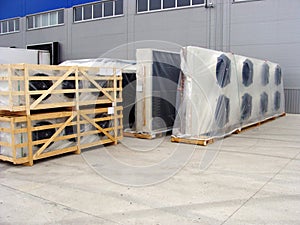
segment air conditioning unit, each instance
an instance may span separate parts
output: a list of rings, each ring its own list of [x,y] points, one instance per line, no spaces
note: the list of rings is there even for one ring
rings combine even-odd
[[[236,73],[235,63],[233,54],[227,53],[196,47],[188,46],[181,49],[181,64],[182,74],[178,90],[178,100],[177,109],[179,112],[173,130],[173,135],[186,138],[197,138],[204,136],[223,136],[227,133],[232,131],[239,122],[239,104]]]
[[[137,81],[136,104],[136,133],[146,133],[151,135],[157,133],[166,132],[172,130],[177,113],[176,108],[176,101],[177,89],[180,73],[180,57],[179,53],[152,49],[137,49],[136,55],[137,63]]]

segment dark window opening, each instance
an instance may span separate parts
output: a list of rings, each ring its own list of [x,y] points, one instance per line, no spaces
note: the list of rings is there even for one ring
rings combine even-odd
[[[150,3],[150,10],[156,10],[161,9],[161,0],[151,0]]]
[[[82,7],[76,7],[78,8],[74,8],[75,16],[74,20],[77,21],[81,21],[83,19],[82,16]]]
[[[27,28],[29,29],[33,28],[33,16],[31,16],[27,18]]]
[[[115,15],[119,15],[123,14],[123,0],[116,0],[115,3]]]
[[[141,12],[149,10],[148,9],[148,0],[138,0],[138,12]]]
[[[92,5],[87,5],[83,7],[84,13],[84,20],[92,19]]]
[[[19,31],[20,27],[20,23],[18,18],[16,21],[15,19],[15,31]]]
[[[7,33],[8,32],[7,21],[3,22],[2,23],[2,33]]]
[[[175,0],[163,0],[163,8],[165,9],[170,8],[174,8],[175,6]]]
[[[190,4],[190,0],[177,0],[177,7],[189,6]]]
[[[101,18],[102,16],[102,3],[97,3],[99,4],[95,4],[93,7],[93,17],[96,18]]]
[[[112,16],[113,16],[113,2],[111,1],[109,2],[105,2],[104,5],[104,15],[105,17]]]
[[[60,10],[59,12],[58,10],[58,24],[63,24],[64,22],[64,10]]]
[[[9,26],[8,24],[9,32],[13,32],[14,30],[14,20],[9,20],[8,22]]]
[[[204,0],[192,0],[192,5],[204,4]]]

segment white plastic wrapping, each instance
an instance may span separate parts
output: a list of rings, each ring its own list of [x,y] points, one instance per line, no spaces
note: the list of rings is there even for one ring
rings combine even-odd
[[[92,59],[87,59],[69,60],[65,61],[59,65],[66,66],[75,66],[73,65],[79,66],[100,67],[99,75],[113,75],[113,73],[112,69],[116,67],[116,73],[117,75],[121,75],[121,70],[122,70],[127,73],[135,73],[136,71],[136,65],[135,61],[129,60],[112,59],[108,58],[96,58]]]
[[[21,79],[17,80],[13,80],[9,81],[9,76],[14,76],[20,78],[24,77],[24,72],[23,70],[13,69],[11,71],[11,75],[9,72],[9,67],[8,65],[0,68],[0,78],[1,76],[0,85],[0,108],[8,108],[12,105],[19,106],[24,106],[25,102],[25,98],[24,94],[16,95],[10,95],[11,92],[17,92],[24,91],[24,83]]]
[[[49,65],[50,63],[50,54],[48,51],[28,49],[15,48],[1,47],[0,48],[0,64],[24,63],[37,64],[45,64]]]
[[[135,113],[136,91],[136,62],[129,60],[114,59],[104,58],[99,58],[95,59],[89,59],[69,60],[62,63],[60,65],[73,66],[73,65],[80,66],[88,66],[99,67],[99,76],[105,75],[109,76],[113,75],[113,68],[115,68],[117,75],[122,75],[122,90],[123,99],[122,103],[120,103],[123,107],[123,125],[125,129],[130,127],[131,129],[135,124]],[[105,96],[94,93],[94,95],[86,94],[80,94],[80,101],[91,100],[96,100],[99,96],[105,99]],[[109,81],[99,82],[102,87],[113,87],[113,82]],[[89,82],[84,82],[83,86],[87,87],[92,84]]]
[[[18,145],[24,143],[25,145],[16,149],[16,158],[19,158],[24,157],[28,155],[28,150],[27,145],[28,141],[27,137],[27,133],[19,133],[14,135],[14,143],[12,143],[13,139],[11,133],[1,132],[0,133],[0,143],[1,143],[5,143],[3,145],[1,144],[0,147],[0,155],[11,157],[13,156],[13,152],[11,147],[7,146],[4,145],[6,144],[11,146],[14,145]],[[11,124],[9,123],[11,122],[2,122],[4,121],[0,122],[0,127],[6,129],[10,129]],[[26,123],[18,123],[16,128],[24,128],[26,127]]]
[[[281,74],[277,81],[278,85],[275,85],[275,68],[279,68],[278,65],[260,60],[202,48],[189,46],[181,49],[181,63],[182,75],[178,89],[177,102],[178,115],[177,115],[173,130],[173,135],[177,137],[192,139],[200,139],[210,137],[223,137],[241,128],[273,116],[278,115],[284,112],[283,86]],[[276,100],[276,108],[274,105]]]

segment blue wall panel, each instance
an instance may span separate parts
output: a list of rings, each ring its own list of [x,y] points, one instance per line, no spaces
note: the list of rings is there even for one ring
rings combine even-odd
[[[24,16],[25,12],[25,0],[1,0],[0,3],[0,20],[6,19],[8,18],[19,17]]]
[[[27,15],[32,14],[38,13],[46,11],[53,10],[61,8],[69,8],[75,5],[83,4],[91,2],[95,2],[95,0],[0,0],[0,20],[17,17],[22,17]]]
[[[31,14],[39,13],[40,12],[52,10],[60,8],[67,8],[68,4],[67,5],[68,1],[66,0],[50,0],[52,1],[46,0],[27,0],[25,4],[26,4],[25,7],[26,15]]]
[[[71,7],[75,5],[83,4],[91,2],[94,2],[98,0],[68,0],[69,4],[69,7]]]

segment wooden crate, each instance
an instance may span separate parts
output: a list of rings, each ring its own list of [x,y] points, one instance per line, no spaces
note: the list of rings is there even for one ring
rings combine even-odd
[[[121,94],[122,89],[120,71],[114,68],[84,67],[70,66],[36,65],[26,64],[10,64],[6,65],[0,65],[0,110],[4,110],[12,112],[25,111],[28,116],[32,110],[38,110],[63,107],[78,107],[81,105],[115,103],[123,101]],[[101,92],[102,96],[98,96],[93,99],[88,98],[95,92]],[[101,82],[106,82],[110,85],[101,86]]]
[[[121,71],[114,68],[84,67],[72,66],[53,66],[47,65],[13,64],[11,65],[0,65],[0,160],[9,161],[15,164],[26,164],[33,165],[33,161],[39,159],[53,156],[69,152],[81,153],[81,149],[111,143],[116,144],[123,137],[123,122],[122,107],[118,106],[122,99],[122,80]],[[50,83],[45,90],[32,90],[30,84],[37,81],[41,81]],[[37,134],[44,131],[52,131],[50,136],[41,140],[37,140]],[[51,120],[53,124],[41,124],[40,121]],[[109,126],[101,127],[101,123],[107,122]],[[98,114],[105,114],[105,116],[97,117]]]
[[[33,161],[36,160],[70,152],[80,153],[80,150],[77,145],[78,131],[77,133],[76,127],[73,132],[65,132],[77,126],[77,111],[65,111],[63,112],[40,113],[27,116],[19,116],[11,115],[13,116],[1,115],[0,118],[0,160],[7,161],[17,164],[24,164],[33,165]]]

